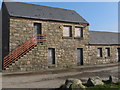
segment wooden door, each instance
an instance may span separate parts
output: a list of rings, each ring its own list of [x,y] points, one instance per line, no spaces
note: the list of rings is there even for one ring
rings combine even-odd
[[[77,48],[77,65],[83,65],[83,48]]]
[[[53,48],[49,48],[48,51],[48,60],[49,64],[55,64],[55,49]]]
[[[34,36],[40,34],[42,34],[41,25],[41,23],[34,23]]]

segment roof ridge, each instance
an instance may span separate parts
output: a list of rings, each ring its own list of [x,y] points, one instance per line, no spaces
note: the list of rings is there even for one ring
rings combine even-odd
[[[41,5],[35,4],[24,2],[20,2],[16,1],[18,2],[13,2],[16,3],[27,4],[28,5],[41,6],[51,8],[57,9],[61,9],[69,11],[73,11],[75,10],[61,8],[48,6]]]

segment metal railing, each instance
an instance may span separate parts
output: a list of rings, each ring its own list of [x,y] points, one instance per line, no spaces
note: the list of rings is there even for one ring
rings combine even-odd
[[[4,63],[3,66],[5,70],[8,66],[9,68],[10,63],[11,64],[20,58],[28,52],[38,44],[40,44],[44,45],[46,41],[46,35],[41,35],[39,34],[31,38],[24,43],[20,46],[14,50],[9,54],[5,57],[4,58]]]

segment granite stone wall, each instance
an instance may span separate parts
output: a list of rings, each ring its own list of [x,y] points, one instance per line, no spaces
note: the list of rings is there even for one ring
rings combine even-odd
[[[79,24],[66,23],[60,22],[53,22],[47,21],[35,20],[19,18],[11,18],[10,21],[10,51],[12,51],[18,47],[22,44],[27,40],[31,38],[34,34],[34,23],[41,23],[42,27],[42,34],[46,34],[47,36],[47,41],[45,45],[39,45],[36,47],[30,52],[29,51],[27,56],[24,56],[17,61],[16,61],[14,65],[11,65],[11,66],[8,71],[31,71],[45,68],[62,67],[60,68],[67,67],[76,66],[77,64],[76,59],[77,61],[77,51],[76,53],[77,48],[83,48],[84,62],[85,64],[87,61],[87,49],[86,45],[88,44],[89,35],[88,26],[84,27],[83,32],[83,38],[75,39],[75,26],[83,27],[83,25]],[[72,26],[72,37],[70,38],[64,38],[63,35],[63,29],[59,27],[63,27],[63,25],[67,25]],[[54,48],[55,50],[55,64],[49,64],[48,59],[48,48]],[[28,63],[24,63],[25,62],[29,62],[29,65]],[[28,54],[31,53],[30,55]],[[24,66],[23,63],[25,64]]]
[[[120,46],[114,45],[110,46],[108,45],[104,46],[106,45],[88,45],[88,62],[87,63],[92,65],[93,64],[99,64],[112,63],[118,62],[118,52],[117,48],[120,48]],[[102,57],[98,57],[98,48],[102,48]],[[110,57],[106,56],[106,48],[110,48],[110,56],[108,56]]]
[[[47,41],[45,45],[38,45],[35,47],[25,55],[19,59],[8,68],[7,68],[6,72],[23,71],[37,71],[42,69],[57,68],[63,68],[77,66],[77,48],[83,48],[83,65],[100,64],[106,63],[110,63],[117,62],[117,54],[116,56],[118,46],[93,46],[89,45],[89,30],[88,26],[85,26],[85,27],[81,24],[68,23],[62,22],[46,21],[29,19],[19,18],[10,18],[10,52],[12,51],[21,45],[27,40],[34,36],[34,23],[41,23],[42,27],[41,26],[42,32],[42,34],[47,35]],[[59,28],[62,27],[65,25],[72,26],[72,37],[67,38],[63,37],[63,28]],[[49,64],[48,57],[48,49],[50,48],[54,48],[55,50],[55,64]],[[80,27],[84,27],[83,30],[83,38],[75,38],[75,28],[76,26]],[[103,48],[103,57],[97,57],[97,48],[98,48],[101,47]],[[111,55],[110,57],[105,57],[105,49],[106,47],[110,47]]]

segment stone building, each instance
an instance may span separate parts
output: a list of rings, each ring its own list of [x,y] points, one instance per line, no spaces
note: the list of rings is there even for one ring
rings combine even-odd
[[[13,2],[5,2],[7,3],[2,3],[2,57],[3,69],[8,72],[17,71],[37,71],[42,69],[57,68],[65,68],[83,65],[99,64],[108,63],[114,63],[120,61],[120,51],[120,47],[118,43],[118,33],[104,32],[93,31],[89,31],[89,23],[76,12],[73,10],[43,6],[23,3]]]

